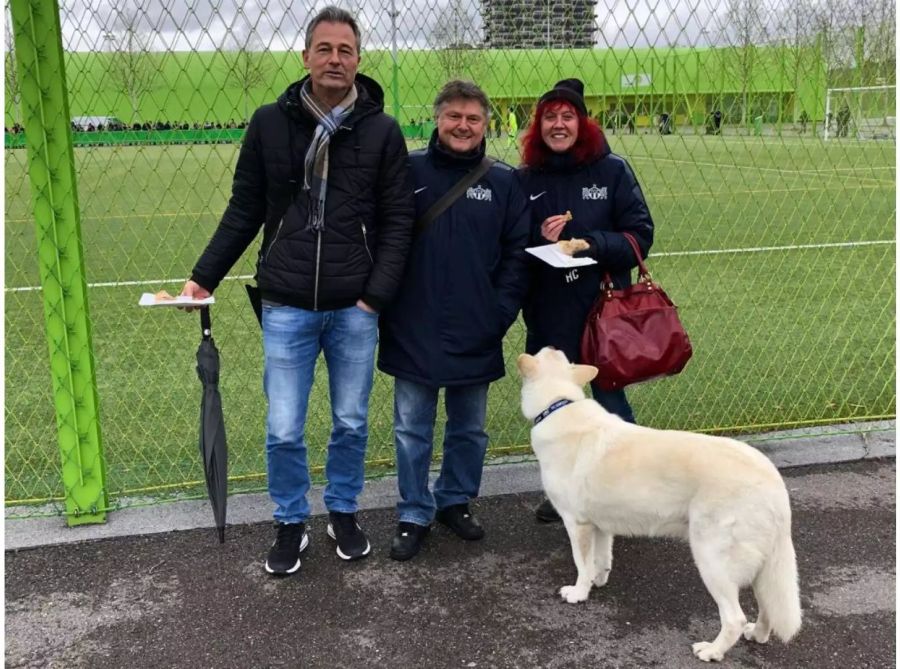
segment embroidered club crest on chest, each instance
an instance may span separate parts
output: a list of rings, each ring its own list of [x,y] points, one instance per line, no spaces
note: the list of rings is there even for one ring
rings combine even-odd
[[[599,187],[594,183],[590,188],[586,187],[582,188],[582,200],[607,200],[607,186]]]
[[[466,195],[467,199],[472,199],[482,201],[492,201],[492,191],[488,188],[479,185],[467,188]]]

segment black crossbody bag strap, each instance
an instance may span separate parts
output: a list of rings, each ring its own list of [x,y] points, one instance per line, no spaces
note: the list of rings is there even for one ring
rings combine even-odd
[[[485,156],[479,164],[469,172],[427,210],[423,216],[415,221],[414,234],[418,236],[441,214],[461,196],[466,190],[483,176],[496,161]]]
[[[415,221],[414,232],[416,236],[420,235],[426,228],[473,184],[485,174],[496,161],[485,156],[479,164],[469,172],[425,212],[423,216]],[[262,314],[261,295],[257,286],[246,284],[246,289],[257,320],[261,323]]]

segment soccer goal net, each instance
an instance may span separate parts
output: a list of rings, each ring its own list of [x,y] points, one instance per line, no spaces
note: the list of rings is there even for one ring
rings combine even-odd
[[[896,136],[896,85],[886,85],[884,86],[837,88],[828,89],[826,100],[826,125],[824,135],[825,139],[848,137],[862,139],[885,139],[894,140]]]

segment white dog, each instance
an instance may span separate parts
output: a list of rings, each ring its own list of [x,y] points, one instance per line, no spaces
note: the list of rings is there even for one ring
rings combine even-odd
[[[736,440],[686,432],[656,430],[627,423],[584,396],[583,386],[597,375],[596,367],[570,364],[562,352],[547,347],[534,356],[523,354],[517,360],[523,382],[521,407],[525,417],[534,421],[530,440],[539,462],[544,490],[565,523],[577,571],[576,584],[562,587],[558,593],[570,604],[586,600],[593,585],[605,586],[611,569],[613,535],[672,536],[688,540],[696,566],[719,610],[721,630],[714,641],[693,643],[693,653],[703,661],[721,660],[743,633],[746,638],[764,644],[772,631],[785,642],[801,628],[801,613],[795,554],[791,538],[791,514],[786,486],[774,465],[757,450]],[[739,603],[739,588],[751,584],[760,610],[756,623],[748,623]]]

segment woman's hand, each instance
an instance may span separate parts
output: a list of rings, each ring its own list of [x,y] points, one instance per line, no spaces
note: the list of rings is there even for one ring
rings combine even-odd
[[[563,228],[570,218],[566,213],[547,217],[541,224],[541,235],[549,241],[554,242],[558,241]]]

